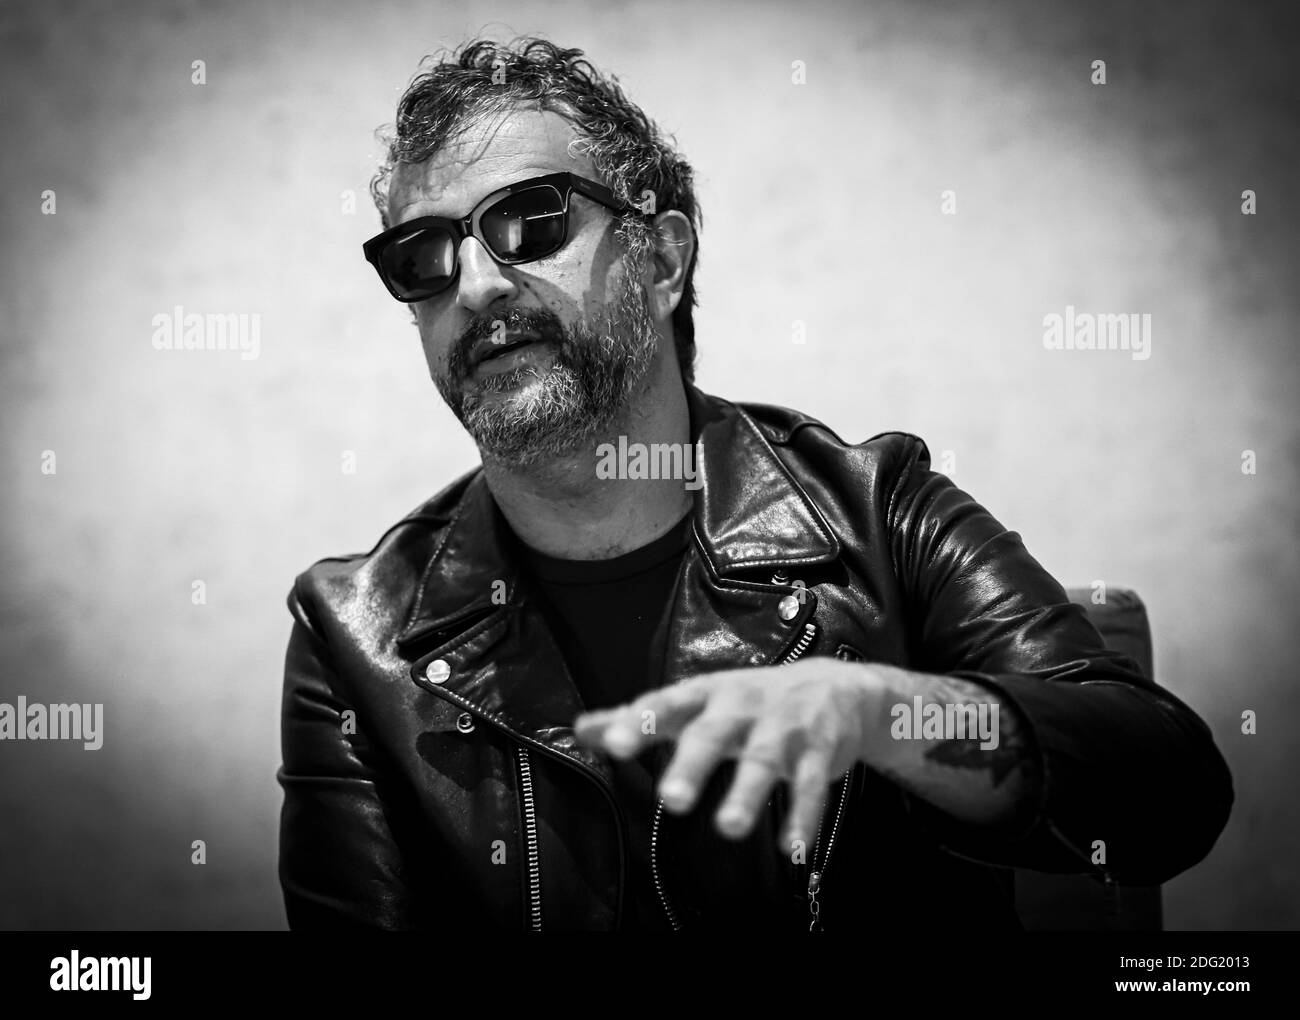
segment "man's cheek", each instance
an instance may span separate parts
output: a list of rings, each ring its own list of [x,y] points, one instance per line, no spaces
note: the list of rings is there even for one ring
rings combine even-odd
[[[432,368],[439,372],[445,372],[450,364],[451,358],[452,345],[450,341],[433,330],[422,328],[420,332],[421,346],[427,360]]]

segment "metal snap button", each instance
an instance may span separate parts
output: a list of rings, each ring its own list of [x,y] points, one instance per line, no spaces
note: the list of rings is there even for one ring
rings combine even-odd
[[[431,682],[437,684],[442,684],[448,679],[451,673],[450,665],[444,659],[435,659],[427,665],[425,672],[426,678]]]
[[[462,733],[467,734],[473,732],[475,728],[475,723],[472,715],[467,712],[462,712],[457,719],[457,729]]]
[[[789,595],[782,598],[778,606],[778,614],[783,621],[790,621],[798,615],[800,606],[799,599],[795,596]]]

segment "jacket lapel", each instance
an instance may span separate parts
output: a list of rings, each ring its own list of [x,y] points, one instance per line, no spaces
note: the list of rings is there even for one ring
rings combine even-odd
[[[417,597],[397,645],[403,654],[414,659],[411,674],[417,684],[525,740],[540,745],[612,780],[608,764],[598,755],[574,742],[572,722],[585,706],[519,567],[515,538],[494,500],[481,470],[469,482],[458,509],[426,567]]]
[[[796,589],[772,579],[778,570],[795,579],[800,569],[836,559],[841,548],[824,517],[793,478],[751,418],[738,407],[688,386],[687,393],[703,484],[696,492],[695,546],[685,565],[669,632],[664,681],[669,684],[705,672],[773,663],[801,635],[817,604],[811,591],[798,602],[798,613],[784,620],[780,606]]]

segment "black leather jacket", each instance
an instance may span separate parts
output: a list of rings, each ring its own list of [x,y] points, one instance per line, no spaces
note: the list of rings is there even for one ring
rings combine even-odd
[[[737,843],[717,836],[710,823],[733,770],[723,765],[690,816],[658,815],[652,862],[662,908],[675,927],[808,931],[813,881],[824,931],[1015,927],[1007,867],[1093,873],[1108,881],[1159,884],[1202,859],[1225,824],[1233,797],[1230,775],[1206,725],[1177,698],[1145,679],[1131,660],[1105,649],[1095,628],[1010,531],[930,465],[924,442],[894,431],[851,446],[814,419],[781,407],[733,404],[687,387],[693,438],[698,440],[704,485],[695,492],[694,540],[682,564],[665,661],[666,683],[711,670],[836,655],[961,676],[995,689],[1026,719],[1045,779],[1039,797],[1016,822],[995,828],[962,825],[861,765],[833,787],[818,844],[797,863],[776,843],[787,799],[780,789],[753,835]],[[582,709],[578,693],[509,550],[508,532],[479,469],[462,477],[389,530],[369,553],[321,560],[298,577],[288,599],[294,622],[285,669],[280,874],[290,927],[617,929],[627,893],[628,831],[603,756],[575,745],[570,724]],[[1105,843],[1105,866],[1091,864],[1097,840]]]

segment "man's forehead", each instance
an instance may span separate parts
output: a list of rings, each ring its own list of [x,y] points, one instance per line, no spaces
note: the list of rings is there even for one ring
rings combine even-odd
[[[400,164],[394,169],[389,191],[390,222],[396,223],[421,215],[464,215],[483,197],[516,181],[558,171],[569,171],[590,177],[594,175],[586,155],[570,151],[570,144],[580,136],[576,128],[562,116],[552,111],[521,110],[471,122],[454,140],[421,164]]]

